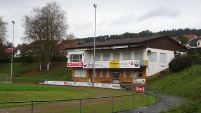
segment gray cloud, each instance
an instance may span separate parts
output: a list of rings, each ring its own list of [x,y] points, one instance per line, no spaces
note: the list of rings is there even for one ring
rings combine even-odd
[[[163,6],[159,7],[157,9],[151,10],[146,13],[140,17],[139,16],[138,21],[142,21],[146,20],[150,18],[159,17],[166,17],[173,18],[179,15],[180,13],[180,11],[178,10],[172,9],[166,6]]]
[[[105,23],[103,24],[107,24],[111,26],[118,26],[130,24],[134,21],[136,20],[136,18],[134,14],[132,12],[131,14],[123,15],[121,15],[121,16],[106,22],[105,21],[101,24]]]

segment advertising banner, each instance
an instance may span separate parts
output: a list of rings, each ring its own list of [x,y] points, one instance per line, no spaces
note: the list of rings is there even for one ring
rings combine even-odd
[[[120,61],[120,68],[140,68],[140,60],[122,60],[124,61]]]
[[[140,68],[140,60],[120,60],[122,61],[118,60],[112,60],[108,61],[95,61],[95,68]],[[92,62],[83,62],[83,68],[88,69],[92,68],[91,69],[94,67],[94,63]]]
[[[143,93],[144,93],[144,86],[136,86],[136,92]]]
[[[47,84],[54,85],[68,85],[68,82],[66,81],[46,81],[43,83]]]
[[[133,83],[139,83],[144,84],[145,83],[145,79],[140,79],[134,78],[133,81]]]
[[[94,87],[100,87],[101,88],[102,87],[102,83],[94,83]]]
[[[102,86],[104,88],[111,88],[110,84],[103,83]]]
[[[95,61],[95,68],[109,68],[109,61]],[[83,62],[83,68],[93,68],[94,66],[94,64],[93,66],[94,62]]]
[[[95,67],[98,68],[109,68],[109,61],[96,61],[95,63]]]
[[[83,63],[81,62],[68,62],[67,65],[67,67],[83,67]]]
[[[76,86],[92,86],[92,83],[90,82],[79,82],[65,81],[45,81],[44,84],[55,85],[63,85]]]
[[[109,63],[109,68],[120,68],[120,60],[110,60]]]
[[[83,86],[92,87],[93,86],[92,82],[80,82],[66,81],[45,81],[44,84],[55,85],[61,85],[76,86]],[[105,88],[117,89],[121,89],[120,84],[116,84],[102,83],[94,83],[94,87]]]
[[[111,88],[114,89],[121,89],[121,88],[120,84],[110,84]]]

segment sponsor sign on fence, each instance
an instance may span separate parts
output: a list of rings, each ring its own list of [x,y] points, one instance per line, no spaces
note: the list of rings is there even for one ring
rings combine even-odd
[[[140,79],[134,78],[133,81],[133,83],[139,83],[144,84],[145,83],[145,79]]]
[[[90,82],[79,82],[65,81],[45,81],[44,84],[55,85],[63,85],[76,86],[92,86],[92,83]]]
[[[66,81],[46,81],[42,84],[56,85],[61,85],[76,86],[85,86],[92,87],[93,86],[92,82],[80,82]],[[94,83],[94,87],[106,88],[117,89],[121,89],[120,84],[116,84],[102,83]]]
[[[136,92],[143,93],[144,93],[144,86],[136,86]]]

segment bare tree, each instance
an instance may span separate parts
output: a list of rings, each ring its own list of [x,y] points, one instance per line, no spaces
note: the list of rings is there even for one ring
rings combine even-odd
[[[6,26],[7,28],[7,23],[3,21],[2,17],[0,15],[0,39],[2,42],[5,41],[6,31],[7,33],[7,29]]]
[[[23,26],[24,26],[25,30],[25,39],[35,43],[33,46],[35,50],[39,63],[45,63],[46,66],[47,64],[47,69],[49,69],[50,61],[51,57],[55,54],[54,48],[56,47],[57,41],[59,41],[64,37],[66,37],[66,32],[68,28],[68,25],[66,21],[66,12],[60,9],[62,8],[55,2],[49,2],[51,3],[47,3],[46,6],[45,6],[41,8],[38,7],[34,8],[30,15],[25,15],[24,19],[25,19]]]
[[[75,35],[73,33],[69,33],[71,34],[68,34],[66,39],[69,40],[75,40]]]
[[[4,50],[3,52],[5,40],[7,29],[7,23],[3,21],[2,17],[0,17],[0,57],[3,57],[4,55]]]

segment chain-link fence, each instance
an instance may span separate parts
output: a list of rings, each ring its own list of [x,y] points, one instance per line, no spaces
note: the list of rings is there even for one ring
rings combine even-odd
[[[134,109],[139,107],[148,106],[153,103],[154,98],[147,93],[143,94],[139,94],[125,95],[116,96],[104,97],[90,98],[76,99],[62,100],[58,100],[38,101],[31,101],[11,102],[1,102],[0,105],[0,113],[47,113],[45,112],[52,113],[111,113],[128,110]],[[152,97],[151,99],[148,97]]]

